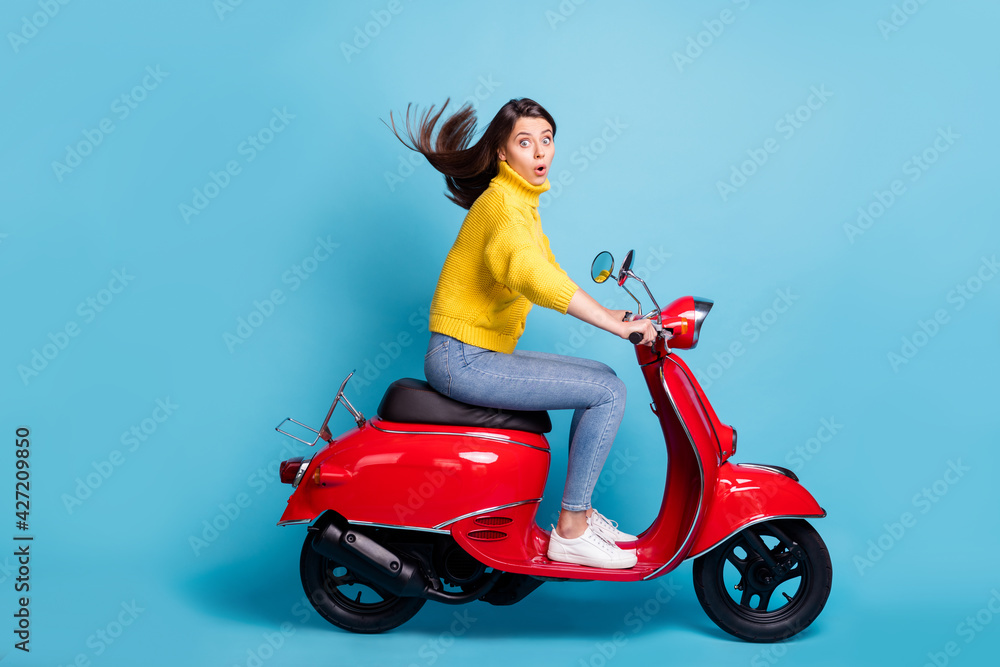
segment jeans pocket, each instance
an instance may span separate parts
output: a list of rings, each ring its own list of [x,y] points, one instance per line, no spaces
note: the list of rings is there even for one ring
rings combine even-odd
[[[449,368],[449,340],[446,340],[426,353],[424,363],[424,374],[427,381],[435,390],[447,396],[450,392],[451,378]]]
[[[428,350],[425,354],[425,361],[429,359],[433,355],[444,348],[448,343],[447,339],[436,346],[432,349]]]

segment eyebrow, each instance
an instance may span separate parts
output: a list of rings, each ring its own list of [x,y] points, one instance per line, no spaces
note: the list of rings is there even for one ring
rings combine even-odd
[[[523,134],[530,136],[532,135],[529,132],[524,131],[517,133],[514,138]],[[551,133],[551,129],[547,128],[540,133],[542,134],[547,133],[545,132]]]

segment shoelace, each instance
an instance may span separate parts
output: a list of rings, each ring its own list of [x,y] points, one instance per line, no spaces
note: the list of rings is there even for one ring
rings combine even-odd
[[[613,553],[617,551],[622,551],[619,547],[606,537],[594,530],[594,526],[591,526],[589,536],[595,539],[587,539],[588,537],[586,531],[581,537],[583,538],[589,543],[609,553]],[[555,532],[555,526],[552,524],[552,531]]]
[[[613,553],[619,550],[617,546],[613,544],[601,535],[591,530],[590,536],[597,539],[586,539],[587,535],[583,536],[587,542],[594,545],[608,553]]]
[[[594,532],[607,541],[613,542],[618,528],[618,523],[603,516],[598,511],[594,510],[589,522]]]

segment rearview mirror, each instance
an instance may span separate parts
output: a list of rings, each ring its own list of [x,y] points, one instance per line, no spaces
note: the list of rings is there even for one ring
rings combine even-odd
[[[634,250],[629,250],[622,264],[618,277],[618,285],[622,287],[627,277],[633,260]]]
[[[592,279],[597,283],[603,283],[613,274],[614,264],[613,256],[607,251],[601,251],[595,258],[592,264],[592,272],[591,270]]]

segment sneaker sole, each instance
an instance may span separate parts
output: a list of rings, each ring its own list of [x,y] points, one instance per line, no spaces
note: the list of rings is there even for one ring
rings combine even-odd
[[[627,561],[613,562],[615,561],[598,561],[581,556],[567,555],[561,555],[547,553],[547,558],[554,562],[575,564],[603,569],[627,569],[633,567],[637,564],[637,558],[631,562]]]

